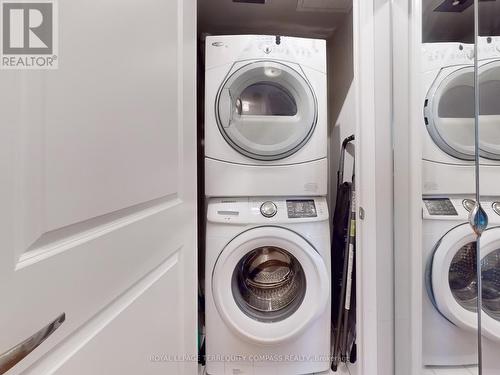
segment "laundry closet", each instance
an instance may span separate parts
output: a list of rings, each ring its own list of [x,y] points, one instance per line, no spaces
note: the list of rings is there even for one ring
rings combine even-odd
[[[343,226],[356,217],[356,207],[352,204],[355,145],[354,61],[352,3],[348,1],[202,1],[198,1],[198,105],[199,255],[199,337],[202,371],[212,375],[235,373],[242,374],[296,374],[327,373],[332,370],[356,372],[357,363],[356,334],[355,234]],[[335,230],[337,243],[332,249],[331,237]],[[345,299],[353,307],[345,310]],[[346,206],[334,214],[336,206]],[[338,222],[332,230],[334,215]],[[336,202],[337,190],[342,197]]]

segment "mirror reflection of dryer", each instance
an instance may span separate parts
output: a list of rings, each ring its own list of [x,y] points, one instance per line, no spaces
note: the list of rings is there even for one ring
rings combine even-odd
[[[423,186],[424,194],[475,194],[474,174],[475,144],[474,93],[474,48],[470,45],[455,43],[436,43],[423,46],[423,100],[424,110],[423,121],[425,125],[423,155]],[[480,130],[479,134],[480,161],[484,172],[482,192],[489,195],[495,194],[496,185],[493,181],[500,165],[500,107],[497,102],[500,95],[500,54],[494,59],[491,51],[486,59],[481,59],[479,73],[480,109]]]
[[[206,177],[205,192],[207,196],[326,195],[327,183],[326,69],[326,44],[324,40],[282,37],[268,36],[243,35],[239,36],[213,36],[206,39],[205,173]]]

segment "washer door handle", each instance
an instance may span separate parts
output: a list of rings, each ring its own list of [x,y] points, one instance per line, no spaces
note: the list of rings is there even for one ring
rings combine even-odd
[[[54,320],[34,334],[22,342],[8,350],[0,355],[0,375],[5,373],[28,355],[60,327],[65,320],[65,313],[63,312]]]

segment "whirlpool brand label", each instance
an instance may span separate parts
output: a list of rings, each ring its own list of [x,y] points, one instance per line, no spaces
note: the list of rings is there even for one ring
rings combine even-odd
[[[0,0],[1,40],[0,57],[0,69],[16,69],[20,70],[33,69],[58,69],[58,16],[56,0],[32,0],[28,1],[10,0]]]

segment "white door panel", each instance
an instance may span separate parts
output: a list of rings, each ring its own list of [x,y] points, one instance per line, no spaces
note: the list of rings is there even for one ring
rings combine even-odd
[[[166,316],[179,323],[182,319],[182,307],[170,302],[181,299],[177,285],[182,282],[182,264],[179,254],[175,254],[158,267],[83,326],[68,340],[54,350],[54,355],[44,358],[34,368],[30,368],[25,373],[34,375],[55,370],[57,374],[85,375],[90,374],[173,374],[182,373],[184,362],[175,360],[177,356],[182,359],[182,343],[172,341],[170,337],[182,337],[182,324],[164,324]],[[71,355],[71,361],[59,360]],[[169,298],[165,298],[165,292],[169,292]],[[133,357],[128,353],[134,353]]]
[[[196,362],[151,362],[149,355],[196,354],[196,170],[195,79],[196,65],[195,0],[59,1],[59,69],[51,71],[0,71],[0,208],[0,354],[26,339],[64,312],[67,320],[50,337],[8,373],[109,374],[196,373]]]

